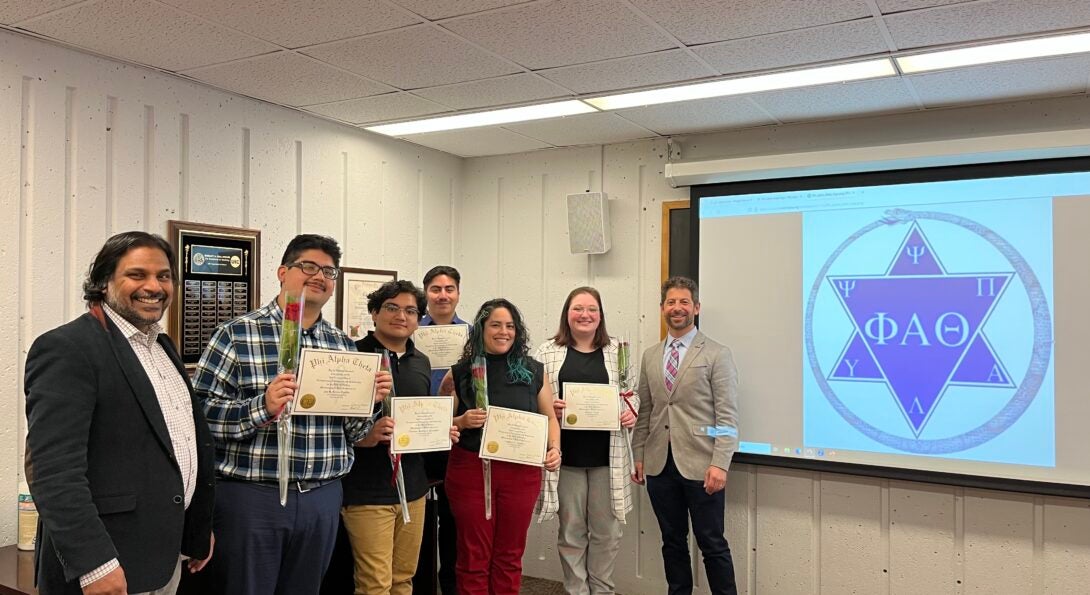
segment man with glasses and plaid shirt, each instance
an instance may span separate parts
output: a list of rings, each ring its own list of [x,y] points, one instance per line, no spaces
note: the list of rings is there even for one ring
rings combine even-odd
[[[341,251],[334,239],[306,233],[295,237],[287,246],[276,274],[282,286],[277,298],[265,306],[218,327],[199,362],[192,384],[202,403],[216,446],[217,487],[214,526],[217,550],[212,566],[218,588],[233,595],[317,594],[330,561],[337,534],[342,496],[340,478],[349,472],[354,460],[353,444],[369,433],[372,419],[313,416],[295,417],[292,425],[291,480],[286,507],[280,506],[277,469],[277,417],[297,389],[292,374],[277,374],[279,343],[286,297],[307,288],[301,335],[302,347],[356,351],[351,338],[321,317],[321,310],[335,290]],[[392,385],[390,374],[382,371],[377,378],[379,399],[388,394]]]

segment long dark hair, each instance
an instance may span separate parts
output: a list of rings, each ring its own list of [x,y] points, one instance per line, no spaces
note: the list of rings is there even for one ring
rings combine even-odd
[[[158,235],[140,231],[130,231],[117,234],[107,239],[88,269],[87,277],[83,284],[83,298],[89,306],[105,300],[108,284],[116,270],[118,263],[130,250],[143,247],[156,248],[164,252],[168,261],[172,282],[177,283],[176,261],[170,246],[165,239]]]
[[[485,352],[483,340],[485,322],[497,308],[504,308],[510,312],[515,328],[515,338],[510,349],[507,354],[508,372],[508,381],[512,383],[530,384],[533,374],[528,365],[529,355],[529,333],[520,311],[514,304],[503,298],[498,298],[487,301],[481,306],[474,319],[465,348],[458,363],[468,362],[472,363],[475,358],[483,356]]]
[[[605,315],[600,294],[594,287],[584,286],[572,290],[568,295],[564,303],[557,332],[552,339],[559,346],[569,346],[574,343],[567,314],[573,300],[577,295],[588,294],[595,298],[599,311],[599,323],[591,345],[596,349],[601,349],[611,342],[606,328]]]

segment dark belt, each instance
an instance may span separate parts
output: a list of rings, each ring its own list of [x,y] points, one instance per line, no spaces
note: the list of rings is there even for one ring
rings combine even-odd
[[[303,481],[292,481],[288,483],[289,490],[294,490],[300,493],[305,493],[332,483],[340,481],[340,478]],[[279,482],[267,481],[256,481],[218,475],[216,481],[238,482],[252,484],[264,487],[279,489]]]

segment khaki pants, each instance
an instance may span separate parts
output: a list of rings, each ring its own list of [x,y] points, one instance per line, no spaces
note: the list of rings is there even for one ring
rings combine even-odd
[[[559,521],[558,550],[564,577],[564,589],[569,595],[610,594],[614,592],[613,572],[622,534],[622,525],[614,516],[610,494],[610,470],[608,466],[584,468],[562,466],[558,485]]]
[[[352,546],[354,562],[355,595],[412,595],[412,578],[416,572],[423,534],[425,510],[425,496],[408,503],[411,521],[408,525],[403,523],[400,505],[355,505],[342,507],[341,515]]]

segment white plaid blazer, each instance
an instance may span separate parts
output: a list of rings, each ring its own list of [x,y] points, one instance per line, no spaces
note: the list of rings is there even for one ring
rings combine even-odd
[[[625,437],[621,434],[623,430],[611,432],[609,452],[610,470],[610,494],[614,515],[619,521],[624,522],[626,515],[632,508],[630,489],[630,480],[631,472]],[[558,345],[550,340],[537,348],[532,354],[534,358],[543,364],[549,378],[554,395],[559,393],[558,375],[567,353],[567,347]],[[535,510],[540,523],[555,517],[558,509],[558,495],[559,471],[543,471],[543,485]],[[610,383],[619,384],[619,375],[617,359],[618,343],[616,339],[611,337],[610,344],[603,348],[604,359]],[[635,394],[631,399],[634,408],[639,409],[639,395]],[[623,411],[625,406],[622,401],[621,406]]]

